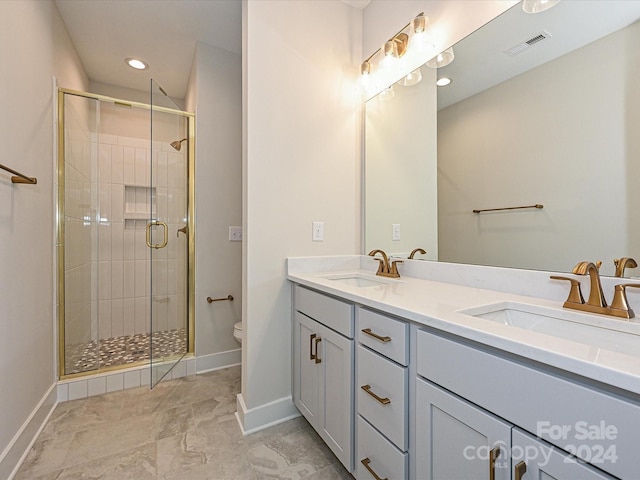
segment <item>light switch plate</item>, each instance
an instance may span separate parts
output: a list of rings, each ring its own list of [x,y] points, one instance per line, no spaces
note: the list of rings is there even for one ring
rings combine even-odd
[[[392,241],[399,241],[401,237],[400,232],[400,224],[392,224]]]
[[[229,241],[242,241],[242,227],[240,226],[229,226]]]

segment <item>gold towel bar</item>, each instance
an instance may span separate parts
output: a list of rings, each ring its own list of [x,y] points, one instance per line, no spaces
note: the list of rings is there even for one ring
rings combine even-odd
[[[0,168],[14,175],[11,178],[12,183],[33,184],[37,184],[37,179],[34,177],[29,177],[10,168],[4,165],[0,164]]]
[[[544,205],[540,204],[536,204],[534,205],[523,206],[513,207],[498,208],[490,209],[480,209],[482,210],[474,209],[473,212],[474,213],[488,212],[495,211],[512,210],[519,209],[534,208],[538,209],[542,209]]]
[[[235,298],[231,295],[226,296],[228,297],[213,299],[211,297],[207,297],[207,302],[210,303],[221,301],[227,301],[225,300],[233,301],[234,299]]]

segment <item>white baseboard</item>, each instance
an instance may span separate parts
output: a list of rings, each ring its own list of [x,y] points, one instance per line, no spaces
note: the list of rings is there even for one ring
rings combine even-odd
[[[32,447],[54,409],[57,404],[57,395],[56,382],[51,386],[4,450],[0,455],[0,478],[4,479],[11,480],[16,473]]]
[[[288,396],[251,409],[247,409],[242,394],[237,394],[237,405],[236,418],[244,435],[248,435],[264,429],[295,418],[301,415],[295,406],[291,396]]]
[[[200,356],[196,356],[196,373],[200,374],[219,369],[241,364],[242,351],[239,347],[238,349],[212,354]]]

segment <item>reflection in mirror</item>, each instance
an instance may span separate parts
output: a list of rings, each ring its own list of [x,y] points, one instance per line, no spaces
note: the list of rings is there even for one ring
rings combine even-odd
[[[414,165],[407,165],[406,146],[431,136],[434,120],[429,110],[395,103],[398,95],[386,103],[375,97],[366,104],[365,171],[365,246],[401,253],[418,246],[436,254],[439,261],[569,272],[581,260],[603,260],[602,275],[615,275],[614,258],[626,257],[640,258],[640,225],[635,208],[640,206],[640,193],[633,180],[640,176],[640,91],[636,82],[640,74],[640,1],[563,1],[544,13],[526,15],[519,4],[454,46],[455,61],[437,71],[437,76],[453,78],[450,86],[438,88],[437,139],[437,201],[410,195],[409,190],[420,187],[421,180],[409,175],[434,160],[429,156],[414,156]],[[413,224],[423,226],[426,212],[437,210],[437,241],[431,228],[425,238],[411,238],[412,246],[391,242],[392,224],[401,223],[402,240]],[[391,174],[405,183],[394,188],[408,190],[402,195],[389,196],[380,181]],[[399,117],[413,130],[398,132],[398,137],[376,137],[377,132],[386,132]],[[543,204],[545,209],[508,210],[475,214],[472,210],[521,206]],[[375,129],[370,129],[370,111],[376,111]],[[625,276],[640,275],[637,269],[626,269]],[[523,45],[540,35],[545,38]],[[406,168],[402,178],[397,169]],[[370,237],[376,230],[382,237]]]
[[[436,97],[435,70],[423,65],[420,69],[421,81],[412,85],[404,85],[399,82],[366,103],[366,147],[365,224],[366,252],[378,248],[393,255],[407,257],[414,248],[428,245],[427,254],[421,258],[437,259],[437,249],[436,122]]]

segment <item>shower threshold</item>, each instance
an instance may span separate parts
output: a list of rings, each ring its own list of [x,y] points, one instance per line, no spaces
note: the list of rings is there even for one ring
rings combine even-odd
[[[143,361],[148,361],[150,357],[151,345],[151,335],[147,333],[115,337],[74,345],[67,345],[66,350],[65,374],[67,375],[121,366],[125,367]],[[152,337],[154,358],[164,358],[182,354],[187,351],[187,340],[186,329],[174,329],[160,332],[154,332]]]

